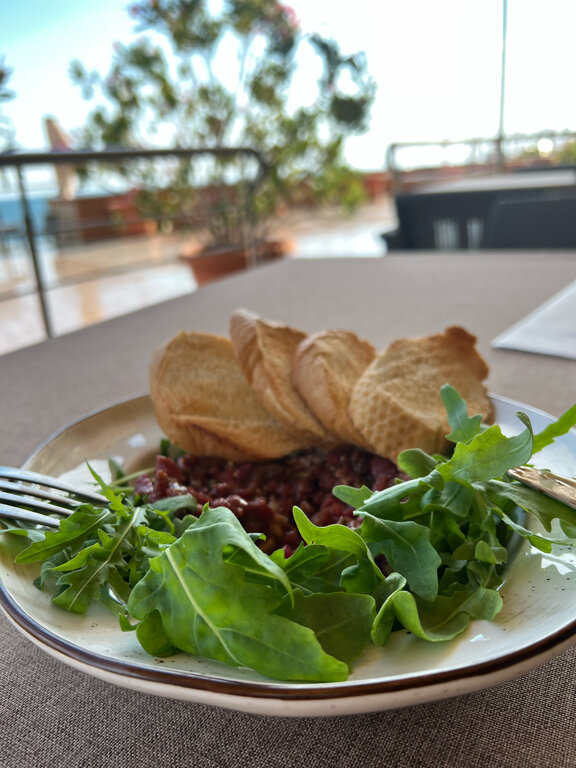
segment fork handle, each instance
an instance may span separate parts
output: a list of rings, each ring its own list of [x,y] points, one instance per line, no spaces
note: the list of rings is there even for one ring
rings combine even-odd
[[[576,508],[576,479],[557,475],[550,471],[546,470],[541,470],[526,466],[522,466],[517,468],[508,470],[508,475],[528,486],[540,491],[549,496],[560,501],[573,508]]]

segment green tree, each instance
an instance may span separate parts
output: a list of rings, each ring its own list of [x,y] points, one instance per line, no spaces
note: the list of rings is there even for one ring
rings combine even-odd
[[[14,148],[14,139],[15,135],[12,123],[6,116],[2,114],[2,104],[14,98],[15,94],[8,86],[9,81],[12,75],[12,70],[5,65],[4,57],[0,57],[0,151],[7,151]]]
[[[576,165],[576,140],[571,140],[564,144],[564,146],[553,154],[553,160],[555,164],[566,165]]]
[[[364,198],[361,177],[344,162],[344,142],[349,135],[366,130],[375,89],[362,54],[343,55],[335,41],[302,32],[292,9],[276,0],[223,0],[219,5],[205,0],[139,0],[129,9],[143,35],[130,45],[116,44],[110,70],[105,74],[87,71],[78,60],[71,64],[72,79],[81,86],[85,97],[97,101],[81,133],[81,143],[95,148],[145,146],[155,143],[185,147],[248,146],[260,151],[269,163],[269,173],[254,202],[256,216],[266,219],[284,202],[290,204],[304,197],[310,201],[335,203],[351,210]],[[189,168],[181,164],[170,179],[170,188],[184,190],[189,179]],[[308,93],[297,86],[304,76]]]

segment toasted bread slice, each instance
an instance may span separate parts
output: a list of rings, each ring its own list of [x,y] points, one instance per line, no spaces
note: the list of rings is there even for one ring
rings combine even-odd
[[[150,366],[150,389],[158,423],[168,438],[185,451],[199,455],[214,455],[233,460],[277,458],[305,446],[302,441],[272,416],[262,405],[245,379],[228,339],[210,334],[182,332],[154,354]]]
[[[400,452],[409,448],[421,448],[428,452],[441,452],[448,446],[445,436],[450,431],[445,410],[439,392],[444,383],[453,386],[466,401],[470,415],[480,413],[487,422],[493,418],[493,408],[483,382],[488,374],[487,365],[475,349],[476,338],[460,327],[450,327],[443,333],[425,337],[402,339],[394,342],[371,363],[355,385],[350,402],[350,415],[355,426],[380,455],[395,460]]]
[[[327,432],[306,405],[292,384],[291,377],[292,364],[296,348],[306,338],[306,334],[294,328],[265,320],[248,311],[238,310],[230,318],[230,337],[236,356],[248,382],[266,409],[279,421],[302,437],[310,445],[329,445],[337,442],[333,436]]]
[[[341,330],[331,330],[313,334],[304,339],[297,347],[292,364],[292,382],[295,389],[321,424],[341,442],[353,444],[368,449],[372,448],[354,425],[349,414],[350,400],[353,388],[360,376],[375,357],[376,353],[372,343],[361,339],[351,331]]]

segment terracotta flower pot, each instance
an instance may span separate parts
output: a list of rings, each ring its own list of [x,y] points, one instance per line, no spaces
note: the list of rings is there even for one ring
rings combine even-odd
[[[183,249],[179,258],[190,266],[193,272],[196,282],[200,286],[239,271],[245,270],[250,266],[248,250],[241,248],[221,248],[211,247],[198,250],[190,249]],[[265,263],[282,257],[292,251],[292,245],[289,241],[281,240],[270,240],[259,244],[259,250],[258,263]]]

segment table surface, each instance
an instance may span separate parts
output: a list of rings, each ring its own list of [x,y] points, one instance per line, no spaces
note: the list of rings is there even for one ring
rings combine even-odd
[[[18,465],[51,433],[83,414],[148,390],[147,369],[152,350],[184,328],[227,335],[229,315],[240,306],[311,332],[325,328],[349,328],[381,348],[396,338],[438,332],[450,325],[461,324],[478,337],[478,347],[490,366],[489,391],[558,415],[576,401],[576,361],[491,348],[491,340],[576,278],[576,253],[441,253],[395,254],[380,258],[297,259],[284,261],[207,286],[195,293],[0,357],[0,463]],[[67,667],[34,646],[0,616],[0,767],[7,768],[130,766],[221,768],[275,768],[299,766],[342,768],[382,766],[457,767],[576,766],[575,699],[576,651],[572,650],[520,678],[477,693],[393,711],[335,718],[301,719],[265,717],[166,699],[113,686]]]

